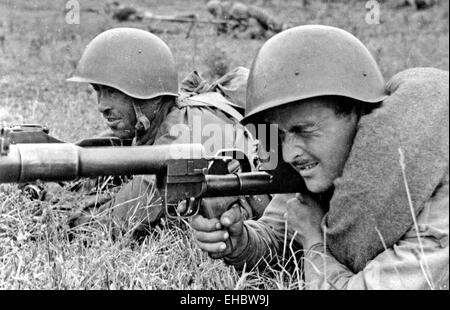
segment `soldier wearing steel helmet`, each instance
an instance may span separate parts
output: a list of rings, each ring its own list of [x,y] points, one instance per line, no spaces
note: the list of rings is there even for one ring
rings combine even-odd
[[[448,172],[448,131],[449,119],[448,72],[432,68],[412,68],[399,73],[386,83],[377,64],[365,46],[356,37],[341,29],[326,26],[308,25],[290,29],[275,36],[264,44],[254,60],[248,81],[245,123],[270,123],[279,125],[282,157],[302,176],[309,192],[275,196],[259,220],[244,221],[238,209],[231,209],[220,218],[211,220],[196,215],[191,224],[199,246],[213,257],[221,257],[238,268],[277,263],[276,257],[288,246],[302,255],[305,287],[315,289],[411,289],[448,288],[449,179]],[[313,195],[320,195],[324,200],[315,199]]]
[[[235,109],[236,105],[217,92],[209,92],[180,97],[178,90],[178,76],[174,59],[169,47],[158,37],[146,31],[132,28],[116,28],[105,31],[94,38],[87,46],[79,62],[73,77],[67,79],[72,82],[90,83],[97,93],[98,103],[98,110],[104,118],[110,130],[110,135],[124,139],[133,139],[132,145],[153,145],[175,143],[205,143],[211,139],[211,133],[205,135],[202,129],[209,125],[218,126],[221,130],[222,148],[237,148],[249,151],[248,156],[252,157],[251,153],[252,137],[238,121],[243,117]],[[100,210],[112,210],[115,226],[115,233],[129,232],[136,236],[147,232],[151,224],[155,224],[163,213],[158,194],[154,189],[154,176],[141,176],[124,185],[108,203],[103,204]],[[92,219],[85,211],[71,218],[71,226],[78,226]],[[232,141],[225,141],[222,136],[232,126]],[[207,148],[208,155],[214,155],[219,149]],[[249,216],[255,215],[248,209]],[[180,132],[183,128],[189,132]]]

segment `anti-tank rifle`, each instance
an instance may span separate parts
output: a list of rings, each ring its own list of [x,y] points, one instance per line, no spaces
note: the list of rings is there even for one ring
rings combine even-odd
[[[45,125],[37,124],[14,124],[12,125],[4,126],[0,127],[1,135],[3,138],[8,140],[9,144],[48,143],[66,143],[58,138],[51,135],[49,127]],[[121,139],[106,134],[99,136],[86,138],[73,143],[76,145],[82,147],[90,147],[113,146],[121,147],[122,146],[130,146],[132,141],[131,139]],[[42,184],[35,182],[27,182],[25,183],[20,183],[19,188],[31,198],[40,200],[44,198],[46,191]],[[123,179],[126,179],[130,176],[121,176],[111,179],[109,179],[112,184],[121,183]],[[83,187],[83,182],[77,182],[72,185],[71,190],[75,191]]]
[[[302,192],[306,190],[303,180],[290,166],[283,164],[279,165],[276,170],[250,172],[248,161],[241,151],[233,150],[223,151],[221,156],[205,156],[205,150],[201,144],[178,144],[151,146],[97,147],[84,148],[70,143],[11,144],[4,134],[0,134],[0,183],[21,183],[39,180],[44,182],[51,181],[68,181],[83,177],[89,177],[149,174],[156,175],[156,184],[166,211],[167,215],[171,217],[179,216],[176,211],[176,207],[179,201],[192,198],[217,197]],[[202,210],[201,211],[208,218],[219,217],[225,210]],[[228,168],[231,163],[237,160],[240,164],[242,172],[234,173],[229,173]],[[181,216],[189,216],[199,212],[200,204],[193,207]]]

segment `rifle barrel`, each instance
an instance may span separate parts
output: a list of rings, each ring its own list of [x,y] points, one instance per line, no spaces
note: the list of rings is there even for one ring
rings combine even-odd
[[[299,177],[286,180],[281,180],[274,175],[268,172],[260,171],[262,172],[252,172],[223,175],[206,175],[206,189],[202,196],[207,197],[233,196],[240,195],[258,195],[270,193],[287,193],[300,192],[306,189],[303,179]]]
[[[0,155],[0,183],[6,183],[10,182],[17,183],[37,180],[46,181],[66,181],[73,180],[79,177],[115,176],[139,174],[156,174],[165,169],[168,160],[180,158],[200,158],[204,156],[202,144],[180,144],[153,146],[123,147],[106,147],[84,148],[68,143],[56,143],[54,144],[24,144],[10,145],[8,155]]]
[[[226,24],[231,23],[229,22],[231,21],[214,19],[215,20],[208,19],[188,18],[179,17],[163,16],[145,16],[145,19],[150,20],[155,20],[172,22],[187,23],[193,23],[214,24]]]

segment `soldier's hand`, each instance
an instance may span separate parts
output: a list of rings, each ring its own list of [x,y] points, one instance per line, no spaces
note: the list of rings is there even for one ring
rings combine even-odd
[[[207,252],[213,258],[221,258],[231,254],[235,255],[241,252],[245,246],[245,242],[243,224],[244,218],[241,207],[235,198],[231,207],[217,218],[208,218],[200,214],[193,217],[191,222],[191,226],[194,231],[194,235],[196,242],[201,249]],[[207,198],[201,200],[201,208],[205,209],[214,209],[215,204],[219,209],[223,204],[224,198]]]

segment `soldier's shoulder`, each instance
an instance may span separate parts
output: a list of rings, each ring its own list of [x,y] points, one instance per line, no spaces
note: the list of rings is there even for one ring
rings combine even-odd
[[[387,83],[386,89],[390,93],[394,93],[401,85],[415,83],[419,85],[424,85],[428,83],[435,88],[439,85],[436,84],[441,84],[448,87],[449,71],[439,69],[430,67],[418,67],[416,68],[410,68],[402,71],[394,75]]]

